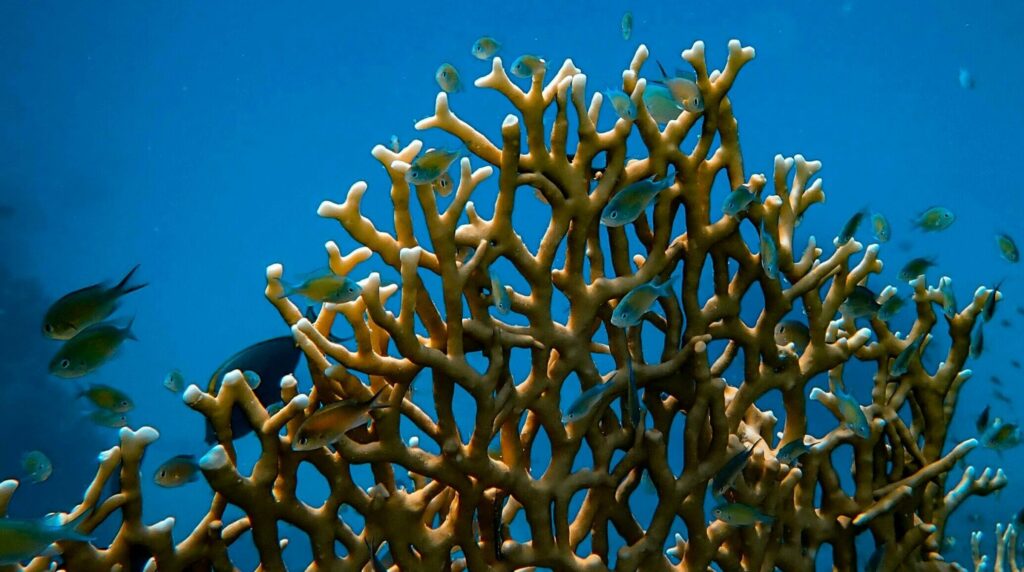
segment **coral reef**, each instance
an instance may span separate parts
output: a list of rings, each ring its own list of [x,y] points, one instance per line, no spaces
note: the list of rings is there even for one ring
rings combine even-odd
[[[456,190],[443,211],[430,185],[409,186],[404,175],[423,147],[418,140],[395,152],[379,145],[372,151],[390,177],[395,233],[383,232],[359,211],[369,186],[358,181],[341,204],[324,202],[319,210],[363,246],[343,255],[335,243],[326,244],[330,268],[339,275],[365,275],[359,267],[374,256],[401,274],[400,284],[385,284],[375,271],[362,280],[362,297],[350,303],[324,306],[313,322],[281,294],[281,265],[268,267],[266,292],[306,355],[314,387],[302,394],[292,375],[281,381],[282,410],[268,415],[238,371],[228,373],[217,396],[190,386],[183,400],[211,422],[219,442],[199,463],[215,495],[207,515],[181,543],[172,542],[173,518],[149,526],[142,522],[138,464],[154,429],[122,430],[120,445],[102,455],[98,475],[73,515],[90,510],[86,531],[120,511],[123,524],[109,547],[62,541],[63,560],[71,570],[112,570],[143,548],[160,570],[233,569],[226,547],[249,531],[264,570],[283,570],[286,539],[279,537],[278,521],[305,532],[313,554],[310,570],[360,570],[369,564],[368,542],[386,542],[398,570],[507,570],[543,567],[558,570],[760,570],[813,570],[819,547],[829,544],[835,570],[859,570],[869,556],[857,551],[854,539],[868,532],[879,549],[880,569],[951,569],[938,553],[945,523],[967,496],[995,492],[1007,482],[1002,472],[966,470],[960,483],[947,490],[947,480],[958,461],[978,444],[973,438],[944,451],[947,429],[968,371],[969,333],[992,289],[979,288],[970,303],[947,320],[950,345],[937,369],[929,371],[914,357],[902,375],[890,375],[890,363],[915,339],[930,345],[943,295],[920,278],[912,282],[916,322],[902,337],[877,317],[861,318],[864,328],[843,307],[850,294],[882,269],[877,246],[848,240],[827,253],[812,239],[797,245],[796,228],[809,207],[824,200],[818,162],[777,156],[770,176],[745,173],[729,90],[754,51],[732,40],[724,69],[708,72],[702,42],[684,51],[704,98],[704,112],[684,111],[662,129],[644,108],[646,47],[641,46],[621,78],[638,110],[636,121],[618,120],[608,132],[596,128],[604,98],[585,101],[587,78],[571,63],[534,75],[526,92],[510,81],[498,59],[476,86],[499,91],[517,110],[501,123],[501,141],[492,141],[451,112],[446,94],[438,93],[434,115],[416,125],[452,134],[468,148]],[[380,389],[391,408],[375,412],[373,425],[352,431],[332,448],[295,453],[290,442],[302,421],[320,406],[348,398],[366,399]],[[751,446],[754,452],[726,496],[774,518],[745,528],[710,518],[709,482],[736,453]],[[599,218],[610,198],[628,184],[652,177],[675,177],[648,213],[625,227],[605,228]],[[624,329],[611,325],[612,310],[623,296],[641,284],[680,275],[679,295],[659,299],[660,312],[645,315],[640,325]],[[238,472],[230,429],[230,411],[241,407],[263,448],[250,474]],[[837,416],[837,426],[817,436],[797,465],[778,461],[779,446],[808,435],[807,408],[823,406]],[[710,196],[716,176],[766,195],[739,218],[720,215]],[[595,409],[578,422],[562,424],[565,398],[600,383],[613,384]],[[330,490],[318,507],[299,501],[297,471],[307,462],[326,478]],[[488,270],[500,262],[508,284],[512,309],[506,320],[490,314]],[[549,224],[535,249],[514,230],[515,209],[543,210]],[[779,279],[771,277],[740,232],[748,224],[777,247]],[[866,438],[844,425],[843,392],[868,394]],[[805,319],[810,335],[806,347],[777,344],[774,331],[781,319]],[[608,405],[628,402],[631,362],[646,412],[640,425]],[[652,518],[642,522],[630,506],[647,472],[657,493]],[[432,378],[432,415],[412,393],[412,381],[425,370]],[[490,220],[472,202],[496,171],[497,191]],[[328,335],[339,316],[354,329],[354,343],[336,344]],[[473,402],[471,434],[459,432],[459,394]],[[645,148],[641,159],[627,159],[626,140],[634,133]],[[529,355],[529,374],[518,380],[512,374],[513,357]],[[781,397],[781,414],[759,407],[758,401],[771,393]],[[876,369],[872,377],[843,374],[854,361]],[[359,486],[354,469],[369,466],[376,485]],[[347,506],[359,513],[366,526],[358,531],[340,511]],[[531,465],[547,455],[543,442],[550,443],[550,460],[540,476]],[[414,232],[414,196],[427,230]],[[753,323],[741,319],[741,306],[760,308]],[[115,472],[121,477],[117,494],[102,493]],[[513,521],[528,525],[529,537],[513,535]],[[700,132],[688,153],[681,148],[692,129]],[[554,308],[561,295],[571,301],[567,315]],[[238,506],[246,517],[225,518],[227,506]],[[852,474],[853,491],[841,487],[843,472]],[[50,558],[39,557],[27,569],[44,569]],[[604,172],[595,178],[597,156],[604,156]],[[397,295],[397,314],[384,307]],[[810,387],[827,375],[828,387]],[[488,452],[497,437],[501,454]],[[5,502],[15,484],[2,488]]]

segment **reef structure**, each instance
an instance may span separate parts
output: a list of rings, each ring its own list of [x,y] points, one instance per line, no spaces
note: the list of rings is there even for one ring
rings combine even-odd
[[[904,337],[874,315],[862,329],[843,303],[882,268],[877,246],[838,240],[829,255],[811,239],[800,247],[794,230],[811,206],[824,200],[818,162],[777,156],[770,176],[745,173],[729,90],[755,51],[733,40],[724,69],[708,72],[702,41],[683,52],[704,98],[703,112],[683,111],[662,129],[642,103],[649,84],[640,74],[649,52],[641,45],[621,79],[636,108],[636,120],[619,119],[608,132],[596,129],[604,98],[585,99],[588,78],[569,60],[551,74],[538,69],[524,91],[507,76],[499,58],[475,86],[497,90],[517,110],[501,123],[501,141],[493,141],[451,112],[447,95],[438,93],[434,114],[415,127],[443,131],[466,145],[458,185],[444,210],[431,186],[407,184],[405,174],[424,146],[417,140],[396,152],[379,145],[372,150],[390,178],[394,233],[383,232],[360,212],[369,185],[354,183],[342,203],[324,202],[317,213],[337,221],[360,246],[344,255],[333,241],[325,246],[331,270],[347,277],[376,257],[401,275],[400,284],[385,284],[375,271],[361,281],[362,296],[353,302],[325,305],[312,321],[282,294],[282,265],[268,267],[266,292],[307,358],[314,387],[301,394],[294,375],[281,380],[282,409],[270,415],[237,371],[227,374],[217,395],[189,386],[183,400],[212,424],[219,442],[199,463],[214,496],[207,514],[183,541],[172,542],[173,518],[149,526],[142,522],[139,463],[155,429],[122,430],[120,444],[102,455],[96,479],[68,518],[91,512],[80,529],[88,532],[119,511],[122,523],[112,543],[58,542],[64,565],[71,570],[127,569],[132,554],[151,554],[148,568],[233,570],[227,547],[249,532],[264,571],[286,569],[280,521],[305,533],[313,554],[308,570],[361,570],[372,564],[369,546],[386,542],[397,570],[709,570],[814,570],[820,547],[830,544],[834,570],[858,570],[869,558],[854,545],[858,535],[871,534],[880,569],[954,570],[938,553],[949,516],[971,495],[988,495],[1007,484],[1002,471],[966,469],[957,485],[946,486],[954,467],[978,443],[971,438],[946,450],[947,430],[968,371],[969,333],[992,289],[978,288],[970,303],[946,320],[950,345],[934,372],[913,359],[895,376],[890,365],[914,339],[929,345],[943,295],[920,278],[911,283],[916,321]],[[379,390],[384,404],[371,426],[351,431],[332,447],[300,452],[290,446],[301,423],[321,407],[347,398],[367,399]],[[710,519],[709,484],[734,455],[751,446],[753,452],[726,497],[771,517],[745,527]],[[614,195],[633,181],[674,176],[648,213],[623,227],[603,227],[600,213]],[[678,294],[658,299],[661,314],[646,313],[638,326],[618,328],[610,320],[625,294],[644,283],[664,281],[681,274]],[[248,475],[237,468],[229,418],[241,407],[262,447]],[[719,176],[760,196],[741,217],[720,216],[710,196]],[[565,425],[563,389],[571,396],[602,383],[613,384],[584,419]],[[845,425],[840,395],[869,385],[871,398],[861,409],[869,423],[865,437]],[[542,209],[550,223],[534,249],[513,228],[515,209]],[[325,477],[330,489],[317,507],[298,499],[298,469],[306,462]],[[512,307],[506,320],[491,315],[489,270],[499,264],[517,288],[505,287]],[[802,306],[809,335],[805,347],[777,344],[775,327]],[[777,247],[777,279],[740,234],[748,223]],[[652,517],[642,521],[630,505],[647,473],[655,491]],[[837,427],[809,436],[807,408],[823,406],[837,416]],[[484,218],[471,200],[497,174],[492,218]],[[432,378],[432,414],[413,395],[413,380],[423,371]],[[781,445],[798,439],[810,442],[799,463],[779,461]],[[645,413],[637,424],[626,410],[633,370]],[[352,326],[354,343],[336,343],[328,336],[339,317]],[[459,429],[461,394],[473,402],[471,433]],[[627,159],[626,141],[635,131],[646,152],[640,159]],[[875,375],[844,379],[852,361],[875,368]],[[757,404],[773,391],[782,398],[780,415]],[[760,305],[764,307],[750,324],[740,317],[743,303]],[[513,361],[528,354],[529,373],[515,379]],[[2,509],[17,485],[10,480],[0,487]],[[362,486],[354,470],[370,468],[374,484]],[[349,524],[343,508],[360,513],[361,531]],[[54,558],[40,556],[25,569],[44,570]],[[414,231],[414,197],[427,230]],[[564,319],[556,310],[556,293],[570,301]],[[681,149],[689,132],[700,134],[689,153]],[[103,493],[113,475],[120,476],[119,492]],[[853,491],[843,490],[841,472],[852,474]],[[525,522],[529,535],[514,535],[513,522]],[[595,178],[597,156],[605,157],[603,175]],[[229,504],[246,516],[225,518]],[[836,466],[844,447],[851,464]],[[398,295],[398,314],[384,306]],[[828,388],[811,386],[826,375]],[[896,293],[887,286],[878,301]]]

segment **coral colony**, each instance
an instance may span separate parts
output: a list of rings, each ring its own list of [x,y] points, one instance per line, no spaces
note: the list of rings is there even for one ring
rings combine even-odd
[[[268,411],[241,370],[227,372],[218,388],[187,387],[182,399],[209,422],[217,444],[198,461],[198,471],[215,493],[205,518],[177,545],[172,540],[173,519],[143,524],[139,462],[157,430],[121,428],[120,444],[103,453],[81,505],[43,527],[58,545],[27,562],[26,569],[41,570],[58,561],[71,570],[110,570],[140,557],[159,570],[232,569],[227,546],[250,537],[264,570],[284,570],[287,543],[309,542],[316,570],[509,570],[539,567],[557,570],[813,570],[827,543],[835,570],[956,569],[940,556],[941,538],[952,514],[970,495],[987,495],[1007,485],[1004,473],[968,467],[957,484],[950,472],[979,442],[971,438],[945,450],[947,428],[970,370],[965,368],[981,313],[999,295],[980,287],[965,308],[948,308],[948,348],[930,337],[944,308],[943,290],[911,279],[914,325],[906,333],[893,332],[878,312],[898,289],[868,283],[882,268],[877,245],[864,246],[852,237],[863,214],[831,245],[797,244],[795,229],[811,205],[824,201],[818,162],[776,156],[771,175],[745,173],[729,89],[755,51],[733,40],[724,70],[708,72],[701,41],[681,54],[696,75],[639,74],[649,55],[642,45],[622,75],[621,114],[608,132],[596,128],[606,97],[596,92],[587,106],[587,78],[569,59],[557,70],[534,57],[527,92],[507,75],[499,58],[475,86],[499,91],[516,110],[501,123],[501,141],[493,141],[451,112],[447,93],[438,93],[434,115],[417,123],[419,130],[440,130],[460,140],[465,150],[428,152],[421,142],[372,149],[390,178],[395,234],[381,231],[359,211],[364,198],[384,195],[357,181],[342,203],[324,202],[317,213],[339,223],[362,246],[344,255],[333,241],[326,245],[331,272],[361,289],[308,315],[284,295],[282,265],[268,267],[266,295],[287,324],[308,363],[313,385],[304,392],[293,375],[267,381],[284,405]],[[251,473],[239,474],[232,438],[235,407],[262,447]],[[297,472],[305,462],[325,477],[330,489],[315,507],[297,498]],[[513,227],[513,213],[541,211],[549,222],[538,245],[528,245]],[[109,546],[82,538],[117,514],[122,522]],[[471,201],[483,183],[498,187],[490,220]],[[442,210],[436,183],[449,169],[462,173]],[[1011,525],[1001,531],[996,569],[1002,569],[1016,533]],[[836,417],[819,435],[808,429],[807,410]],[[724,208],[710,199],[717,176],[733,190]],[[653,504],[653,517],[640,519],[630,499],[645,493]],[[923,367],[920,356],[930,345],[944,356],[933,372]],[[351,327],[355,339],[341,342],[329,334],[339,318]],[[400,282],[386,284],[372,266],[379,261],[400,273]],[[529,374],[512,376],[512,354],[528,358]],[[433,392],[413,398],[413,379],[431,379]],[[2,513],[18,482],[0,484]],[[375,483],[357,483],[354,467],[370,468]],[[757,403],[771,393],[782,408],[771,412]],[[309,538],[281,537],[281,521]],[[423,232],[414,231],[413,209],[422,210]],[[873,375],[851,375],[854,361]],[[540,475],[531,464],[540,457],[548,466]],[[228,517],[232,505],[246,516]]]

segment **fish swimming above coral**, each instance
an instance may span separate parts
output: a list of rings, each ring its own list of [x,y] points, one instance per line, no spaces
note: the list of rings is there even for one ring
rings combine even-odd
[[[131,284],[130,281],[140,266],[136,265],[115,285],[109,287],[102,283],[91,285],[65,295],[52,304],[44,316],[42,330],[47,337],[60,340],[70,339],[86,328],[107,319],[118,309],[121,297],[144,288],[147,284]]]

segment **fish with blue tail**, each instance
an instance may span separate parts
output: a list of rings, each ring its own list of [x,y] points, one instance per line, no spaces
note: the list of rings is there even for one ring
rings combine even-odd
[[[750,206],[758,197],[757,193],[751,191],[747,185],[740,185],[729,194],[724,202],[722,209],[723,214],[738,219],[740,214],[747,212]]]
[[[736,479],[742,472],[750,458],[755,448],[762,440],[761,438],[742,451],[730,458],[714,476],[711,483],[711,492],[714,497],[718,498],[722,498],[727,490],[731,488]]]
[[[613,311],[610,322],[616,327],[624,328],[638,325],[656,300],[660,297],[674,297],[672,286],[679,275],[676,275],[657,285],[655,279],[635,287],[623,297]]]
[[[853,431],[856,436],[867,439],[870,435],[870,425],[866,416],[859,403],[850,395],[838,389],[834,392],[837,399],[837,406],[844,426]]]
[[[649,179],[638,181],[627,186],[614,195],[602,211],[601,223],[609,227],[620,227],[633,222],[640,216],[651,202],[664,190],[671,186],[676,178],[670,174],[659,180]]]
[[[77,530],[90,513],[85,512],[67,523],[63,523],[60,515],[53,515],[40,519],[30,519],[0,518],[0,565],[12,565],[27,561],[44,554],[55,555],[47,552],[52,544],[59,541],[69,541],[90,542],[94,538]]]
[[[455,161],[460,157],[461,152],[457,150],[435,149],[430,149],[415,159],[410,165],[404,176],[406,182],[417,185],[428,185],[433,183],[444,175]]]
[[[563,425],[577,422],[586,417],[591,411],[595,410],[607,391],[612,388],[614,384],[610,383],[603,383],[594,386],[582,392],[580,396],[572,402],[563,415],[562,420]]]

